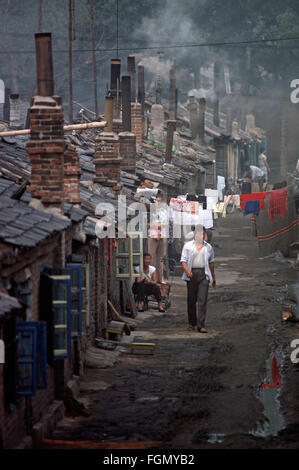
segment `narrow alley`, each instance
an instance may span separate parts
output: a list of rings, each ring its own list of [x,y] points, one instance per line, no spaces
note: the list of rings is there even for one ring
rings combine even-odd
[[[264,259],[258,258],[257,242],[251,235],[250,219],[237,212],[221,220],[213,233],[217,287],[213,291],[210,287],[207,320],[208,335],[187,331],[186,298],[185,282],[176,277],[171,296],[172,307],[164,314],[153,311],[139,314],[135,320],[136,328],[131,334],[144,341],[156,343],[154,355],[134,355],[123,352],[114,366],[103,369],[86,369],[82,383],[81,397],[91,413],[89,417],[70,417],[63,419],[51,439],[71,441],[119,441],[121,448],[121,443],[129,441],[158,441],[161,448],[297,448],[299,434],[298,419],[299,399],[296,393],[299,369],[290,360],[290,343],[298,334],[297,323],[281,322],[283,307],[280,298],[287,304],[286,285],[295,284],[298,274],[291,260],[283,262],[275,260],[273,256]],[[275,389],[264,389],[265,373],[271,376],[271,371],[267,370],[267,364],[275,355],[283,387]]]

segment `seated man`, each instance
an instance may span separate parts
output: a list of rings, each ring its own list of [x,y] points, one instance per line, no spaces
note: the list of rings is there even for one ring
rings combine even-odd
[[[159,312],[165,312],[162,305],[161,300],[161,294],[160,289],[157,284],[157,277],[156,268],[150,264],[151,262],[151,255],[148,253],[144,253],[143,258],[143,274],[136,277],[136,281],[134,283],[132,287],[133,293],[137,295],[137,307],[138,311],[143,311],[142,304],[145,299],[145,295],[153,295],[156,299],[158,303]],[[138,265],[135,269],[138,274],[140,268]]]

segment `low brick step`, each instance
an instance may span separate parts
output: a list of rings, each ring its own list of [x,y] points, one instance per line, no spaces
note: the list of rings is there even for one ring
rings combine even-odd
[[[130,346],[132,354],[137,352],[138,353],[147,354],[145,353],[152,354],[153,354],[155,349],[155,343],[146,343],[136,342],[132,342]]]

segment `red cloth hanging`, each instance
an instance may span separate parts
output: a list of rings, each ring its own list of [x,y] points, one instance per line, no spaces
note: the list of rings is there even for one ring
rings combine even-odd
[[[288,190],[274,190],[276,191],[272,191],[268,192],[269,196],[269,200],[268,213],[270,221],[273,222],[275,216],[279,215],[284,218],[285,218],[287,210],[288,210],[287,204]]]
[[[243,212],[247,201],[257,201],[257,199],[260,203],[260,210],[264,210],[264,200],[267,194],[267,192],[262,192],[258,193],[244,194],[240,195],[241,208]]]

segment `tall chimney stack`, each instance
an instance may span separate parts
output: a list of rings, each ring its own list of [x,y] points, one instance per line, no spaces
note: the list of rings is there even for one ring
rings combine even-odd
[[[35,36],[36,52],[37,74],[37,92],[38,96],[53,96],[54,94],[53,62],[52,56],[51,33],[36,33]]]
[[[176,120],[168,120],[167,123],[167,127],[166,146],[166,150],[165,161],[166,163],[170,163],[172,158],[173,138],[174,133],[176,129]]]
[[[161,74],[159,68],[156,75],[156,104],[162,105],[162,79]],[[161,63],[162,61],[163,52],[158,52],[157,54],[158,58],[158,62]]]
[[[214,63],[214,89],[215,97],[213,105],[213,124],[219,127],[219,91],[220,71],[219,60],[217,56]]]
[[[139,64],[138,69],[138,102],[141,103],[142,115],[143,117],[144,113],[144,109],[145,95],[145,90],[144,71],[144,66],[140,66]]]
[[[113,128],[113,115],[114,99],[111,95],[107,95],[105,98],[104,118],[104,119],[107,123],[107,124],[104,129],[105,132],[112,132]]]
[[[131,132],[131,80],[130,76],[124,76],[123,75],[121,84],[122,106],[122,124],[123,132]]]
[[[119,154],[119,138],[117,134],[113,133],[103,132],[98,135],[95,140],[95,149],[94,162],[96,170],[96,176],[94,180],[95,183],[99,183],[105,186],[117,188],[120,184],[120,170],[121,160]]]
[[[135,102],[136,100],[136,71],[135,56],[130,55],[127,59],[127,72],[131,79],[131,102]]]
[[[205,98],[200,98],[199,101],[199,122],[198,126],[199,134],[199,140],[201,145],[204,145],[205,141],[205,118],[206,102]]]
[[[198,114],[197,103],[194,96],[189,96],[189,101],[188,106],[190,118],[190,125],[191,135],[192,139],[195,139],[197,135],[198,131]]]
[[[112,96],[114,99],[114,109],[115,117],[119,118],[120,110],[120,87],[121,65],[121,60],[119,59],[111,59],[111,66],[110,85],[110,89]]]
[[[175,115],[175,111],[176,91],[176,64],[174,60],[173,64],[170,69],[169,76],[170,83],[169,94],[169,116],[170,120],[174,120],[176,119]]]
[[[31,180],[30,189],[32,196],[40,199],[43,204],[48,207],[58,207],[63,214],[64,192],[64,154],[65,146],[63,126],[63,114],[60,97],[46,96],[45,93],[51,93],[53,96],[53,73],[51,47],[51,34],[36,34],[36,41],[37,67],[37,80],[39,96],[33,98],[30,110],[30,138],[27,144],[27,150],[29,154],[31,162]]]

